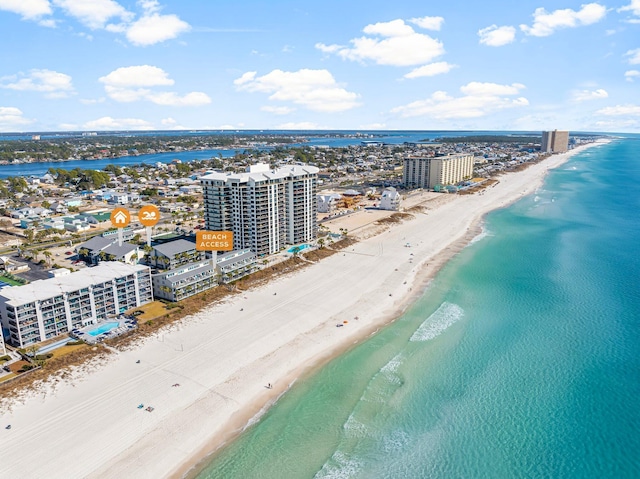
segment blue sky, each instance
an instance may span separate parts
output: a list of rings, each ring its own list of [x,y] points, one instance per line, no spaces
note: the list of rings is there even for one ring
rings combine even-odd
[[[414,129],[526,130],[561,129],[579,131],[640,132],[640,0],[594,2],[537,0],[514,2],[506,0],[427,2],[415,0],[378,1],[186,0],[0,0],[0,131],[29,131],[143,129]]]

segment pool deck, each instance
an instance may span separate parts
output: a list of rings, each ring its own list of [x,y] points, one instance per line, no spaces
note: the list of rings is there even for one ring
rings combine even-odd
[[[100,322],[71,331],[70,336],[81,340],[89,344],[95,344],[101,342],[106,339],[114,338],[137,329],[137,322],[135,318],[124,316],[117,317],[118,318]],[[98,335],[92,335],[88,332],[98,328],[105,324],[111,323],[118,322],[118,326]]]

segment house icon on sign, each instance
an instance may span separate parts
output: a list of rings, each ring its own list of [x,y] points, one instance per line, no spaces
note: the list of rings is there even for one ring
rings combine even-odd
[[[121,224],[126,224],[128,219],[127,215],[124,212],[120,211],[114,215],[114,221],[116,225]]]

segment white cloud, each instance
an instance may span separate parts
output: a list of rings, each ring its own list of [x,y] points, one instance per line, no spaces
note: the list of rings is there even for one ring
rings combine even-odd
[[[191,26],[182,20],[177,16],[172,14],[168,15],[162,15],[155,13],[144,16],[130,25],[126,31],[126,38],[133,44],[139,46],[146,46],[161,42],[175,38],[182,33],[190,30]]]
[[[625,72],[625,79],[628,81],[633,82],[636,77],[640,77],[640,71],[636,70],[630,70]]]
[[[0,10],[5,10],[22,15],[23,19],[37,21],[41,26],[50,27],[56,27],[59,20],[43,17],[53,14],[52,5],[56,7],[66,15],[75,18],[83,25],[92,30],[102,29],[114,33],[124,33],[129,42],[137,46],[147,46],[175,38],[179,35],[191,29],[190,25],[174,14],[160,14],[161,6],[157,0],[141,0],[137,2],[143,12],[137,19],[135,14],[129,11],[115,0],[0,0]]]
[[[150,14],[160,12],[161,8],[158,1],[156,0],[140,0],[137,2],[145,12],[146,14]]]
[[[84,123],[83,128],[90,130],[150,130],[154,129],[152,124],[145,120],[140,119],[128,118],[116,119],[109,116],[107,116]]]
[[[167,129],[180,130],[184,129],[186,128],[181,125],[174,119],[170,117],[167,118],[163,119],[162,118],[161,123],[162,127]]]
[[[525,89],[525,85],[518,83],[514,83],[510,85],[504,85],[487,82],[486,83],[480,82],[471,82],[460,88],[460,91],[465,94],[470,96],[483,97],[507,95],[514,95],[519,94],[520,90]]]
[[[456,65],[453,65],[446,62],[436,62],[419,67],[404,75],[404,79],[405,78],[411,79],[421,77],[428,77],[437,75],[447,73],[452,69],[456,67]]]
[[[263,111],[271,113],[278,115],[285,115],[293,112],[297,109],[291,107],[283,106],[264,106],[260,108]]]
[[[628,5],[620,8],[616,11],[621,12],[630,11],[633,15],[640,16],[640,0],[631,0],[631,3]]]
[[[507,98],[518,94],[526,87],[521,84],[503,85],[491,83],[472,82],[461,87],[460,90],[464,95],[460,97],[453,97],[442,91],[435,91],[429,99],[415,101],[409,104],[392,109],[392,113],[396,113],[404,117],[428,116],[438,119],[454,119],[482,117],[493,112],[509,108],[526,106],[530,103],[525,97]]]
[[[133,18],[133,14],[127,10],[118,3],[112,0],[53,0],[54,4],[92,30],[105,28],[106,23],[112,18],[116,17],[124,21],[129,21]]]
[[[62,98],[67,97],[74,92],[71,76],[61,73],[45,69],[32,69],[27,76],[21,74],[17,77],[5,77],[1,79],[0,88],[22,91],[35,91],[44,93],[47,98]],[[15,79],[16,81],[8,83],[4,83],[9,79]]]
[[[603,19],[606,14],[606,7],[597,3],[581,4],[581,9],[577,11],[569,9],[556,10],[550,13],[541,7],[536,9],[533,15],[534,19],[532,26],[520,25],[520,29],[527,35],[542,37],[551,35],[557,30],[563,28],[571,28],[595,23]]]
[[[617,105],[612,107],[606,107],[602,109],[597,111],[597,113],[607,116],[640,116],[640,106],[634,105]]]
[[[314,111],[325,112],[336,112],[348,110],[358,106],[357,94],[346,90],[338,85],[330,72],[326,70],[317,70],[303,69],[293,72],[288,72],[277,69],[261,77],[256,77],[256,72],[247,72],[233,82],[238,89],[253,92],[270,93],[269,100],[288,101]]]
[[[23,19],[30,20],[37,20],[46,15],[50,15],[52,12],[51,6],[48,0],[0,0],[0,9],[21,15]]]
[[[427,16],[419,18],[413,18],[408,21],[424,29],[438,31],[440,30],[444,22],[444,18],[438,16],[434,17]]]
[[[99,78],[99,81],[107,85],[118,87],[144,87],[174,85],[174,80],[170,79],[165,71],[158,67],[147,65],[139,65],[141,66],[121,67],[111,72],[106,76]]]
[[[515,39],[516,28],[512,26],[503,26],[499,27],[495,24],[477,31],[480,38],[479,42],[488,46],[492,46],[496,47],[506,45],[513,42]]]
[[[628,61],[628,63],[633,65],[638,64],[640,64],[640,48],[635,49],[627,51],[625,55],[629,57],[627,61]]]
[[[139,65],[141,66],[121,67],[98,80],[105,84],[105,91],[109,97],[118,102],[131,102],[145,100],[164,106],[200,106],[211,102],[210,97],[202,92],[192,92],[182,96],[172,92],[165,92],[155,91],[150,88],[154,87],[174,85],[174,80],[161,68],[149,65]]]
[[[164,106],[202,106],[211,103],[211,100],[209,96],[202,92],[192,92],[182,96],[180,96],[172,92],[160,92],[158,93],[149,93],[146,95],[146,99],[156,104]]]
[[[13,107],[0,107],[0,131],[20,131],[20,127],[30,124],[33,121],[25,118],[24,119],[23,113],[20,109]]]
[[[352,48],[338,45],[326,45],[322,43],[316,44],[316,48],[326,53],[334,53],[344,59],[363,62],[369,60],[381,65],[404,66],[410,66],[424,64],[443,54],[444,50],[442,43],[428,35],[415,32],[412,27],[408,25],[400,18],[389,22],[385,22],[368,25],[363,29],[364,33],[371,36],[365,36],[351,40]]]
[[[572,97],[573,101],[579,102],[591,100],[601,99],[608,98],[608,92],[603,89],[592,90],[588,90],[574,91]]]

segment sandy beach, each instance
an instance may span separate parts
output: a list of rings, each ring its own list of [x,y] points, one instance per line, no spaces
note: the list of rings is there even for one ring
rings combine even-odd
[[[299,377],[365,338],[402,313],[444,263],[480,233],[483,215],[534,192],[541,184],[546,173],[595,143],[553,156],[522,171],[501,175],[497,184],[473,195],[417,195],[409,200],[425,207],[412,218],[380,232],[354,217],[350,234],[361,239],[355,245],[318,263],[256,289],[207,308],[142,341],[135,349],[114,352],[104,361],[72,372],[68,378],[44,383],[38,392],[0,404],[0,468],[3,477],[92,478],[140,478],[183,477],[196,463],[239,432],[258,416]],[[140,403],[154,408],[152,412],[137,408]]]

